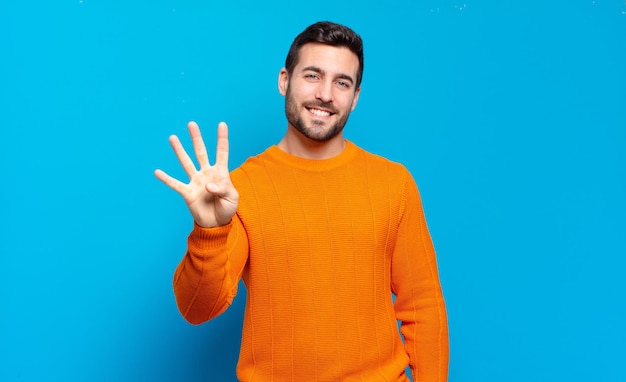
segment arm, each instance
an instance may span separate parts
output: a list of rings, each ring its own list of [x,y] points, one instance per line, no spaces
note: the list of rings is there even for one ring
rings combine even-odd
[[[396,294],[395,309],[397,318],[401,323],[401,331],[406,343],[405,347],[410,359],[410,365],[414,381],[418,382],[447,382],[449,351],[447,319],[443,296],[439,280],[435,253],[425,219],[418,190],[412,178],[407,171],[404,193],[404,206],[392,262],[392,291]]]
[[[185,319],[193,324],[200,324],[224,312],[232,303],[233,299],[236,294],[239,281],[247,260],[248,246],[247,238],[240,222],[236,215],[230,224],[213,228],[203,228],[194,223],[194,228],[189,236],[187,252],[179,264],[175,272],[173,285],[177,303],[179,310]]]
[[[195,165],[176,136],[170,136],[170,143],[178,159],[189,178],[189,183],[185,184],[160,170],[155,171],[156,177],[183,197],[194,220],[194,229],[189,237],[187,252],[176,270],[174,280],[174,289],[180,311],[187,320],[196,324],[206,321],[224,311],[231,303],[237,288],[237,284],[247,257],[247,239],[242,234],[241,223],[234,218],[238,205],[239,195],[231,181],[228,169],[228,129],[225,123],[219,123],[215,165],[210,165],[207,152],[198,125],[191,121],[188,125],[199,169]]]

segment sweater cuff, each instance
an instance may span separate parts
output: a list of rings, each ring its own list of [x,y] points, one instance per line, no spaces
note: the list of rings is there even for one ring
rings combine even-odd
[[[188,244],[201,251],[208,250],[213,250],[223,248],[225,247],[229,233],[233,225],[232,219],[227,225],[207,228],[199,226],[194,220],[194,227],[188,238]]]

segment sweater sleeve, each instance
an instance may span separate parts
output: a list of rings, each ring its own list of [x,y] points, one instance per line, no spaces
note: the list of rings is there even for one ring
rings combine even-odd
[[[230,306],[237,292],[238,283],[246,263],[248,255],[248,244],[244,229],[236,214],[228,225],[212,228],[203,228],[194,223],[194,227],[188,238],[188,245],[186,253],[176,269],[173,282],[175,296],[178,308],[185,319],[192,324],[200,324],[219,315]]]
[[[449,352],[447,318],[443,296],[439,280],[435,253],[424,215],[417,187],[407,170],[404,190],[403,207],[397,240],[392,259],[392,290],[396,296],[394,308],[401,325],[401,332],[405,340],[405,347],[410,359],[410,366],[415,382],[447,382]]]

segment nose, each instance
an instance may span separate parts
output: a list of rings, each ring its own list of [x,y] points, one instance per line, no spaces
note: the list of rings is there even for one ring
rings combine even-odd
[[[328,103],[333,101],[333,93],[332,82],[330,81],[321,81],[318,86],[316,94],[316,98],[322,101],[323,102]]]

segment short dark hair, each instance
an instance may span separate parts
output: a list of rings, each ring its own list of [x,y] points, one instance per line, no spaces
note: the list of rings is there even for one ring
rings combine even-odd
[[[351,29],[343,25],[326,21],[315,23],[309,26],[294,39],[286,58],[285,67],[290,76],[299,59],[300,48],[308,43],[318,43],[338,47],[346,47],[358,57],[359,63],[359,68],[357,73],[356,88],[360,87],[364,66],[363,45],[361,37]]]

